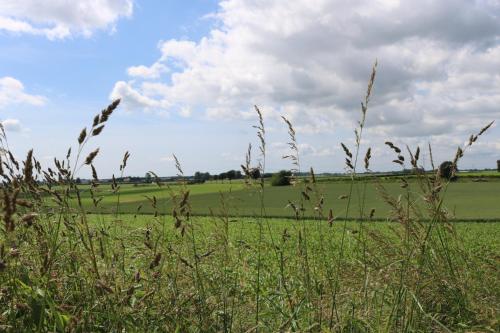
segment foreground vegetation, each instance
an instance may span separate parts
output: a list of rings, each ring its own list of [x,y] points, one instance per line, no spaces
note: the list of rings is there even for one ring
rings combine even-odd
[[[17,161],[8,148],[5,133],[0,137],[1,153],[0,316],[0,330],[10,332],[128,332],[289,332],[494,332],[499,331],[499,225],[495,223],[456,223],[454,209],[446,208],[447,194],[460,198],[459,184],[452,184],[434,168],[427,174],[419,168],[420,147],[403,151],[391,141],[386,144],[395,154],[395,163],[413,172],[410,178],[400,178],[395,182],[365,182],[357,178],[361,163],[369,173],[371,148],[360,158],[364,122],[375,74],[375,67],[362,106],[361,119],[355,132],[356,145],[352,148],[342,144],[351,181],[344,183],[340,193],[323,186],[310,169],[307,179],[295,177],[300,171],[299,150],[292,124],[284,118],[290,136],[291,188],[273,188],[266,185],[263,178],[238,184],[235,192],[214,194],[221,184],[189,186],[184,180],[181,164],[175,159],[180,181],[176,186],[165,186],[158,181],[157,189],[124,186],[114,179],[109,189],[101,187],[93,162],[99,153],[98,149],[82,156],[88,141],[100,134],[119,102],[115,102],[95,117],[91,127],[80,132],[77,152],[68,151],[65,160],[56,160],[53,169],[44,170],[30,151],[23,162]],[[256,126],[260,152],[256,167],[264,174],[266,153],[265,128],[260,109],[256,109],[260,121]],[[482,182],[475,195],[467,198],[481,210],[487,209],[480,203],[499,191]],[[491,123],[470,137],[467,145],[458,149],[451,165],[456,167],[465,150],[489,129]],[[89,167],[93,175],[91,187],[82,187],[74,177],[81,167]],[[274,207],[285,207],[292,220],[271,219]],[[254,168],[250,148],[242,169],[246,175]],[[252,196],[247,207],[239,205],[242,193]],[[123,214],[145,208],[149,206],[150,215]],[[199,205],[208,210],[208,217],[195,217]],[[125,153],[120,169],[122,177],[130,155]],[[251,218],[238,217],[239,210],[249,209]],[[144,195],[146,200],[141,209],[136,206]],[[385,222],[374,222],[377,215],[384,216]],[[373,207],[376,196],[383,205]],[[203,196],[211,196],[210,206]]]
[[[171,217],[120,215],[118,219],[106,214],[89,219],[97,265],[93,265],[92,252],[84,246],[77,232],[65,231],[65,237],[52,245],[36,228],[19,227],[15,232],[22,241],[16,249],[5,249],[9,265],[2,274],[2,327],[6,330],[21,331],[36,330],[115,331],[227,331],[242,332],[256,328],[255,311],[258,300],[260,314],[258,326],[263,331],[344,331],[349,332],[400,331],[456,331],[496,331],[500,290],[497,277],[500,229],[497,224],[461,223],[452,226],[436,225],[425,252],[410,241],[404,227],[390,223],[348,223],[340,271],[336,271],[343,230],[343,223],[312,220],[297,222],[274,219],[266,220],[222,218],[197,218],[191,221],[184,237]],[[67,225],[77,228],[82,224],[77,217],[69,220]],[[47,218],[55,228],[58,224],[57,218]],[[260,221],[265,231],[259,240]],[[343,284],[336,286],[335,277]],[[65,229],[63,220],[59,227]]]

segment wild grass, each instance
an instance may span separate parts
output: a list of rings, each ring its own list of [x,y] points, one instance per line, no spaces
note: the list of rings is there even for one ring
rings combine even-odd
[[[500,221],[500,208],[497,204],[497,198],[500,194],[500,186],[498,182],[492,181],[482,181],[462,180],[455,181],[448,186],[444,203],[450,214],[450,220],[457,221]],[[230,184],[212,183],[187,185],[190,192],[191,211],[192,215],[210,216],[213,209],[217,209],[220,205],[220,192],[232,198],[231,216],[252,216],[259,211],[260,199],[257,187],[247,188],[243,182]],[[170,214],[173,206],[167,185],[159,187],[155,184],[136,186],[128,184],[120,184],[120,212],[130,214],[153,214],[154,210],[147,198],[157,197],[157,208],[160,214]],[[264,203],[268,217],[293,218],[292,209],[286,207],[289,201],[295,202],[303,195],[294,186],[275,186],[265,183],[265,190],[267,194],[264,199]],[[332,209],[338,219],[342,219],[345,214],[345,199],[338,199],[349,192],[350,183],[343,181],[322,181],[320,177],[316,177],[316,186],[322,194],[326,207],[325,213]],[[98,208],[94,206],[90,191],[90,185],[79,185],[82,204],[87,212],[94,214],[114,214],[116,210],[116,195],[109,184],[101,184],[96,193],[101,199]],[[385,221],[392,208],[380,197],[375,179],[365,179],[361,176],[358,180],[366,190],[364,200],[365,214],[368,218],[371,208],[375,209],[372,221]],[[401,186],[401,181],[396,179],[386,180],[380,179],[388,191],[396,196],[402,194],[404,190]],[[350,219],[358,219],[360,208],[356,198],[352,204],[348,217]],[[312,209],[304,212],[306,218],[313,218],[316,214]],[[180,185],[174,184],[168,184],[169,189],[176,189]],[[414,179],[409,179],[408,183],[412,185],[418,182]],[[71,205],[76,205],[77,201],[73,200]],[[416,184],[416,192],[420,192]],[[419,204],[425,207],[420,200]],[[138,206],[142,208],[137,211]]]
[[[341,144],[346,156],[346,168],[350,178],[341,196],[329,198],[311,168],[308,178],[294,176],[301,172],[298,136],[289,120],[283,119],[288,130],[293,187],[287,190],[297,194],[285,201],[291,220],[271,220],[267,204],[275,193],[262,179],[247,179],[245,192],[218,194],[218,208],[210,207],[206,217],[195,217],[195,195],[208,195],[205,188],[192,187],[182,180],[174,186],[156,181],[159,190],[147,193],[144,203],[152,214],[139,216],[142,206],[127,211],[127,194],[141,195],[140,190],[122,185],[114,178],[105,192],[92,162],[99,157],[99,149],[88,147],[104,128],[120,101],[115,101],[95,117],[91,126],[79,133],[75,158],[69,149],[64,159],[54,161],[54,167],[43,170],[31,150],[24,161],[18,161],[10,151],[5,133],[0,131],[1,156],[0,315],[0,330],[10,332],[92,332],[97,331],[188,332],[494,332],[499,330],[499,228],[497,224],[469,224],[453,222],[453,213],[445,207],[445,196],[455,185],[440,177],[437,168],[424,174],[419,167],[420,147],[399,147],[398,143],[388,142],[388,146],[395,154],[394,163],[414,173],[398,179],[399,191],[386,182],[359,175],[359,169],[370,174],[371,148],[361,146],[366,117],[376,75],[376,64],[371,74],[355,133],[354,147]],[[258,139],[257,162],[252,160],[252,151],[249,145],[243,171],[258,168],[264,175],[266,160],[266,133],[262,114],[257,107],[258,123],[255,127]],[[255,196],[250,217],[239,217],[241,193]],[[457,150],[453,163],[457,165],[467,148],[485,134],[491,124],[471,136],[467,145]],[[390,209],[383,212],[372,209],[369,194],[374,183],[379,197]],[[88,188],[76,183],[76,177],[80,168],[90,168],[94,179]],[[118,171],[123,176],[130,154],[126,151]],[[185,177],[180,162],[174,156],[179,178]],[[113,208],[110,214],[98,214],[103,204]],[[376,224],[372,219],[383,213],[386,222]],[[343,208],[331,209],[334,200],[343,203]],[[87,213],[92,205],[94,214]]]

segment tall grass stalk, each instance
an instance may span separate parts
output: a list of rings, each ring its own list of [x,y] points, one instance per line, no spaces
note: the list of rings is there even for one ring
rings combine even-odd
[[[337,309],[337,298],[339,290],[341,286],[340,276],[340,272],[344,255],[348,216],[351,205],[353,191],[355,184],[358,161],[366,118],[366,114],[368,110],[368,106],[373,86],[375,81],[377,65],[377,60],[372,68],[372,72],[369,80],[364,102],[361,103],[361,119],[358,123],[358,128],[355,129],[355,151],[353,156],[349,149],[342,143],[342,147],[347,155],[346,160],[346,166],[351,178],[350,186],[347,200],[340,244],[336,265],[334,283],[334,289],[332,292],[332,303],[329,322],[330,322],[330,329],[332,329],[334,324],[334,316],[338,322],[340,319]]]

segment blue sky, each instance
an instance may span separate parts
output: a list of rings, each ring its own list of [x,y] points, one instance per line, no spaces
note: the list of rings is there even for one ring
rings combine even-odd
[[[204,18],[205,14],[215,11],[217,7],[217,1],[204,0],[200,1],[145,1],[134,5],[133,17],[121,19],[116,25],[116,31],[99,31],[86,39],[78,36],[60,40],[51,40],[38,36],[4,32],[0,34],[0,72],[18,79],[34,93],[49,95],[52,102],[68,102],[71,98],[90,107],[101,107],[108,99],[110,89],[117,80],[126,78],[126,68],[134,64],[148,63],[154,61],[159,55],[156,45],[161,39],[180,38],[191,38],[198,39],[208,32],[213,21]]]
[[[170,155],[176,153],[188,174],[198,171],[220,172],[237,167],[243,162],[248,142],[256,144],[254,103],[259,105],[265,116],[268,138],[268,171],[291,167],[281,156],[286,154],[286,129],[280,118],[283,114],[296,125],[303,170],[313,166],[319,171],[342,171],[344,166],[340,142],[353,146],[353,129],[359,116],[359,107],[375,57],[380,62],[368,116],[363,149],[373,147],[373,170],[394,169],[391,152],[382,143],[387,140],[413,147],[433,144],[437,161],[452,158],[457,147],[482,126],[500,115],[500,1],[424,1],[417,6],[416,2],[391,0],[342,2],[330,0],[259,1],[255,0],[142,1],[138,0],[60,1],[8,0],[0,3],[0,119],[7,130],[11,147],[21,157],[32,147],[43,164],[50,167],[52,157],[63,157],[69,145],[75,145],[79,131],[90,124],[92,117],[114,98],[122,98],[122,103],[101,136],[91,143],[87,149],[102,148],[95,164],[104,178],[116,173],[124,152],[129,149],[131,156],[127,174],[141,175],[150,170],[166,176],[176,172]],[[500,157],[500,132],[495,125],[466,155],[459,168],[492,168]],[[425,153],[422,163],[430,164]]]

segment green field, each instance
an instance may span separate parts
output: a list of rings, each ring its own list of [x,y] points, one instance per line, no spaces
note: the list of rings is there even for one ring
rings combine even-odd
[[[113,193],[108,185],[99,186],[99,194],[103,199],[99,208],[93,206],[88,194],[88,187],[83,187],[83,203],[88,211],[103,213],[114,213],[117,209],[118,197],[119,201],[118,211],[122,213],[151,213],[155,211],[147,197],[155,196],[158,201],[156,210],[160,213],[171,213],[172,206],[171,195],[180,189],[179,185],[172,184],[160,187],[156,185],[121,185],[119,192]],[[212,183],[192,185],[186,185],[189,191],[192,213],[196,215],[210,215],[212,211],[219,212],[222,199],[228,207],[229,215],[242,216],[254,216],[260,214],[260,197],[257,186],[248,189],[241,181],[231,183]],[[500,220],[500,206],[497,201],[500,196],[500,182],[495,181],[479,182],[466,180],[452,183],[448,187],[444,203],[453,218],[461,220]],[[264,204],[267,216],[278,217],[293,217],[293,211],[286,207],[289,201],[296,202],[300,200],[302,188],[298,186],[273,187],[266,185],[264,192]],[[386,219],[390,213],[390,208],[381,197],[375,183],[371,181],[366,183],[362,182],[357,182],[353,189],[352,204],[348,215],[349,219],[360,217],[358,195],[362,197],[364,189],[366,190],[365,202],[365,212],[375,208],[375,219]],[[325,210],[332,209],[337,217],[345,217],[346,200],[338,197],[348,194],[350,189],[350,183],[342,181],[318,182],[317,192],[325,198]],[[383,181],[382,185],[395,197],[404,192],[398,181]],[[420,190],[415,182],[410,182],[413,199],[417,202],[421,202]],[[309,205],[306,216],[314,216],[312,206]]]
[[[116,217],[109,215],[89,215],[90,230],[95,248],[98,278],[92,264],[91,250],[79,245],[79,235],[70,230],[84,229],[79,215],[68,216],[69,226],[62,241],[56,242],[58,255],[52,259],[50,278],[45,278],[43,260],[11,263],[9,270],[20,278],[16,299],[27,300],[30,307],[43,310],[42,314],[35,312],[5,312],[0,319],[13,324],[18,317],[36,332],[36,327],[52,326],[60,328],[76,325],[85,331],[98,331],[112,327],[119,331],[213,332],[227,331],[242,332],[255,330],[256,322],[261,332],[293,331],[304,332],[399,332],[411,326],[420,332],[433,331],[494,332],[499,328],[496,318],[500,296],[497,272],[500,247],[500,225],[496,223],[454,223],[453,231],[444,225],[436,225],[426,244],[428,251],[423,252],[420,237],[428,229],[415,224],[408,229],[396,223],[377,223],[335,222],[331,227],[326,221],[278,219],[195,217],[176,228],[170,216],[135,215],[123,214]],[[38,246],[25,242],[18,248],[26,258],[39,258]],[[25,239],[38,239],[33,229],[22,230]],[[43,224],[48,232],[57,228],[56,220]],[[409,237],[408,230],[420,236]],[[8,281],[9,275],[0,275]],[[256,320],[256,307],[260,316]]]
[[[65,162],[54,161],[58,170],[43,171],[30,151],[25,161],[17,161],[9,151],[9,161],[2,161],[0,203],[0,332],[309,332],[313,333],[442,332],[500,332],[500,204],[500,182],[493,174],[471,173],[451,182],[452,169],[437,175],[418,171],[417,150],[410,158],[414,174],[341,176],[303,177],[297,186],[272,187],[268,182],[248,186],[242,181],[188,185],[184,183],[83,185],[66,166],[71,165],[69,153]],[[78,138],[80,152],[85,145],[87,133],[84,129]],[[88,166],[98,154],[96,149],[82,163]],[[94,125],[89,133],[95,137],[104,127]],[[94,121],[109,117],[109,106]],[[354,172],[356,168],[348,158],[346,163]],[[124,171],[127,153],[120,168]],[[353,155],[345,148],[346,156]]]
[[[466,171],[460,172],[458,173],[459,177],[485,177],[496,178],[500,178],[500,172],[495,170],[491,170],[487,171]]]

